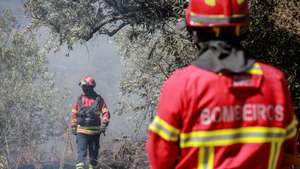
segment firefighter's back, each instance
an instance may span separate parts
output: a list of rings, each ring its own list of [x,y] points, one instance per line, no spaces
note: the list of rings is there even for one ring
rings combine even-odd
[[[244,73],[232,75],[211,72],[192,65],[178,71],[169,79],[170,83],[178,83],[178,85],[168,85],[174,87],[174,91],[181,93],[185,98],[182,104],[182,109],[179,116],[182,120],[179,144],[182,149],[179,162],[176,167],[178,169],[191,169],[195,168],[212,169],[234,169],[238,168],[249,169],[271,169],[282,168],[282,160],[284,151],[290,152],[294,152],[294,147],[286,147],[285,142],[290,138],[294,136],[296,132],[296,121],[292,115],[293,109],[289,101],[288,91],[286,89],[283,74],[277,69],[262,63],[255,63],[253,67]]]

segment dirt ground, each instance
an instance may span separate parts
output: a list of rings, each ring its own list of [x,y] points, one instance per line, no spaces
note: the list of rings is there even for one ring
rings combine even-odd
[[[147,157],[145,151],[145,141],[138,141],[129,139],[115,139],[108,143],[105,143],[106,146],[101,147],[100,150],[99,166],[97,166],[97,169],[149,169],[148,164]],[[77,150],[73,150],[73,152],[67,152],[67,155],[65,156],[64,165],[60,162],[46,162],[41,164],[29,165],[22,165],[16,169],[74,169],[76,164],[74,157],[77,157],[74,153]],[[71,156],[70,153],[73,153]]]
[[[145,149],[145,142],[141,141],[134,141],[129,139],[126,139],[122,140],[114,140],[114,146],[113,148],[105,149],[100,152],[101,153],[99,162],[100,166],[101,169],[148,169],[148,163],[146,154]]]
[[[99,166],[95,169],[149,169],[149,165],[146,154],[145,149],[145,141],[139,140],[134,140],[126,138],[120,139],[114,139],[107,142],[101,142],[99,160]],[[63,165],[61,161],[55,162],[46,162],[41,164],[35,165],[23,165],[16,169],[75,169],[76,149],[75,146],[73,151],[67,150]],[[300,169],[298,166],[292,169]],[[0,169],[6,169],[8,168],[1,168],[1,165]]]

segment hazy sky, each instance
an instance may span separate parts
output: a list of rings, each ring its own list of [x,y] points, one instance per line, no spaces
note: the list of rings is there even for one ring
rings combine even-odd
[[[54,73],[57,87],[61,90],[69,90],[71,93],[70,97],[66,100],[66,104],[69,106],[76,100],[81,91],[78,85],[79,80],[85,75],[91,75],[95,77],[97,85],[95,90],[98,92],[104,97],[109,107],[111,112],[114,112],[119,100],[119,86],[121,75],[121,70],[120,57],[114,43],[112,42],[106,37],[95,36],[93,39],[82,45],[79,44],[75,45],[74,50],[70,52],[69,58],[64,55],[68,52],[65,47],[61,47],[61,50],[56,53],[52,52],[48,54],[50,72]],[[26,25],[31,19],[24,17],[23,0],[0,0],[0,10],[7,9],[11,9],[16,16],[21,26]],[[112,118],[112,122],[110,126],[111,134],[117,138],[122,132],[128,133],[127,120],[123,117],[117,117],[113,114]],[[46,30],[40,30],[40,38],[47,38],[48,34]]]

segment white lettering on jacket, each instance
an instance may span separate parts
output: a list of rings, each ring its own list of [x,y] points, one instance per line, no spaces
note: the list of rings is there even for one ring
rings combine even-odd
[[[255,104],[247,104],[243,105],[239,105],[223,106],[218,106],[211,108],[205,108],[201,110],[200,117],[200,121],[202,125],[209,125],[213,123],[215,123],[241,121],[249,122],[261,120],[266,121],[275,121],[282,122],[284,118],[284,109],[282,105],[275,105]]]

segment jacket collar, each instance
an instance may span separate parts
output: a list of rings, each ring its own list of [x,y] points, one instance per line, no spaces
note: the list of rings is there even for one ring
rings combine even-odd
[[[198,58],[198,59],[191,64],[195,65],[200,68],[214,72],[218,73],[222,73],[237,74],[245,72],[251,68],[252,68],[255,62],[255,60],[248,57],[240,45],[233,45],[233,43],[231,43],[224,41],[219,41],[215,40],[217,41],[212,41],[204,42]]]

